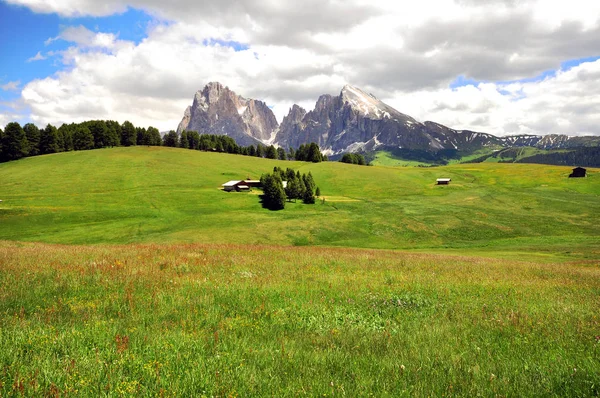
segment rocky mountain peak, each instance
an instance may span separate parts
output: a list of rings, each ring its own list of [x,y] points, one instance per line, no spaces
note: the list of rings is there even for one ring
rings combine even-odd
[[[192,106],[185,111],[184,116],[178,128],[178,132],[185,130],[195,131],[206,134],[227,135],[232,137],[242,145],[247,145],[272,140],[278,128],[278,123],[272,111],[264,102],[245,98],[238,95],[227,87],[218,82],[211,82],[195,94]]]

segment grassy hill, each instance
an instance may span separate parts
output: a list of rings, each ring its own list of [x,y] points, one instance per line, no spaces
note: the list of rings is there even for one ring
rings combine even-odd
[[[29,158],[0,165],[0,239],[75,244],[160,242],[187,242],[337,246],[396,249],[465,249],[509,253],[522,251],[577,256],[583,251],[597,255],[600,247],[600,171],[591,169],[586,179],[567,179],[571,168],[539,165],[505,164],[473,164],[428,168],[363,167],[332,162],[318,164],[280,161],[169,148],[136,147],[76,152]],[[221,184],[232,179],[255,178],[272,170],[274,166],[289,167],[305,172],[311,171],[326,200],[313,206],[289,202],[284,211],[274,212],[261,208],[257,191],[249,193],[225,193],[219,189]],[[435,186],[438,177],[452,177],[450,186]]]
[[[0,166],[0,396],[467,396],[597,396],[600,392],[600,170],[589,169],[588,179],[568,179],[569,167],[488,163],[426,168],[363,167],[334,162],[315,164],[279,161],[177,149],[140,147],[107,149],[28,158]],[[276,166],[311,171],[326,200],[315,205],[288,203],[284,211],[272,212],[261,207],[257,193],[225,193],[218,188],[226,180],[258,177]],[[452,177],[450,186],[433,185],[438,177]]]

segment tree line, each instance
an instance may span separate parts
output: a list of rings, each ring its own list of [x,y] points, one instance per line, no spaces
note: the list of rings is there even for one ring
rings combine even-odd
[[[260,144],[245,146],[240,146],[230,137],[221,135],[201,134],[195,131],[184,131],[180,134],[171,129],[164,137],[164,146],[177,147],[205,151],[212,151],[250,156],[262,157],[270,159],[303,161],[316,163],[328,160],[326,156],[321,153],[319,146],[315,143],[303,144],[296,150],[290,147],[288,151],[281,147],[277,148],[273,145],[268,146]]]
[[[78,150],[86,150],[120,146],[130,146],[139,145],[177,147],[196,150],[229,153],[283,160],[294,160],[312,162],[319,162],[328,160],[326,156],[322,155],[319,146],[315,143],[300,146],[297,150],[291,148],[287,151],[282,147],[277,148],[273,145],[267,146],[261,144],[246,146],[239,146],[232,137],[218,135],[200,134],[195,131],[184,131],[180,134],[172,130],[162,137],[158,129],[153,127],[145,128],[135,126],[127,120],[122,125],[115,121],[94,120],[81,123],[64,124],[58,128],[50,124],[43,128],[38,128],[34,123],[28,123],[23,126],[16,122],[8,123],[3,131],[0,127],[0,162],[16,160],[26,157]]]
[[[350,153],[345,153],[340,160],[340,162],[352,164],[362,165],[366,165],[367,163],[364,156],[360,154]]]
[[[286,200],[289,201],[300,199],[306,204],[314,204],[316,201],[316,197],[321,195],[320,190],[316,185],[311,173],[301,175],[299,171],[296,172],[288,167],[285,171],[279,167],[275,167],[272,174],[263,174],[261,177],[261,183],[263,187],[263,206],[272,210],[280,210],[285,208]],[[286,186],[284,187],[283,181],[286,181]]]
[[[115,121],[94,120],[81,123],[64,124],[58,128],[50,124],[41,129],[32,123],[28,123],[23,126],[16,122],[9,123],[4,130],[0,129],[0,162],[15,160],[25,157],[77,150],[85,150],[121,146],[145,145],[152,146],[162,146],[162,141],[159,130],[153,127],[146,128],[136,127],[130,122],[126,120],[122,125]]]

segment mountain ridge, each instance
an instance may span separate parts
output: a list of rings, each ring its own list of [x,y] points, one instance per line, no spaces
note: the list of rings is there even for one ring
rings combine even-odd
[[[565,149],[586,146],[600,146],[600,136],[534,135],[526,134],[500,137],[487,133],[468,130],[456,130],[433,121],[420,122],[385,103],[373,95],[351,85],[345,85],[337,96],[322,94],[316,102],[314,109],[308,111],[295,103],[279,125],[272,111],[263,101],[242,97],[220,83],[212,81],[195,94],[192,105],[187,107],[176,132],[194,130],[203,133],[231,136],[239,145],[254,145],[259,144],[298,148],[301,144],[317,143],[324,154],[332,156],[350,152],[367,152],[389,148],[421,150],[432,152],[447,150],[470,152],[489,146],[510,147],[530,146],[542,149]]]

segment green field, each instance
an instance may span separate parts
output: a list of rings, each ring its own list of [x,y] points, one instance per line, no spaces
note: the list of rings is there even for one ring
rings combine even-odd
[[[520,164],[472,164],[430,168],[363,167],[333,162],[319,164],[280,161],[177,149],[140,147],[107,149],[30,158],[0,165],[0,224],[0,239],[74,244],[166,242],[188,242],[335,246],[391,249],[472,250],[550,254],[566,257],[598,256],[600,248],[600,171],[590,169],[588,179],[567,179],[571,168]],[[261,174],[272,171],[274,166],[291,167],[304,173],[311,171],[326,200],[313,206],[289,202],[284,211],[274,212],[261,208],[257,193],[225,193],[218,188],[230,179],[259,178]],[[438,177],[452,177],[451,186],[435,186]]]
[[[288,162],[170,148],[135,147],[56,154],[0,163],[0,396],[584,396],[600,395],[600,172],[590,168],[586,179],[569,179],[570,167],[487,163],[434,167],[363,167],[334,162],[318,163]],[[287,202],[285,210],[274,212],[260,207],[258,192],[228,194],[218,188],[227,180],[259,177],[276,166],[311,172],[325,199],[314,205]],[[435,186],[439,177],[453,178],[450,186]]]

